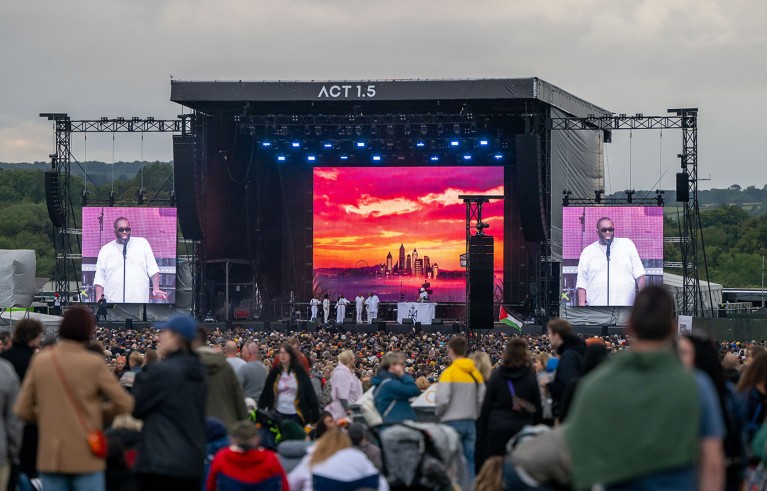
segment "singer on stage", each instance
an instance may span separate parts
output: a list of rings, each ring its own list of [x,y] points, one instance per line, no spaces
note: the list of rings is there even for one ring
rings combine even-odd
[[[603,217],[598,220],[596,228],[598,240],[584,248],[579,259],[576,285],[578,306],[633,306],[636,291],[643,288],[645,284],[645,271],[635,245],[629,238],[615,238],[615,227],[611,218]]]
[[[95,297],[100,298],[103,293],[108,303],[148,303],[150,295],[150,279],[152,297],[163,299],[167,298],[167,293],[160,290],[160,273],[151,247],[147,240],[141,237],[132,237],[130,223],[126,218],[121,217],[114,221],[115,240],[108,243],[101,248],[98,255],[94,280]]]

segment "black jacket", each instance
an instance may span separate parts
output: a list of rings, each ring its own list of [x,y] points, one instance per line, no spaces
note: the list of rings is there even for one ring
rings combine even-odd
[[[578,337],[574,335],[566,335],[563,340],[563,344],[556,350],[560,356],[554,380],[550,383],[547,386],[553,400],[555,416],[558,415],[558,406],[563,397],[568,386],[575,382],[580,376],[582,372],[582,361],[585,351],[585,343]]]
[[[21,382],[23,380],[35,351],[34,349],[26,345],[22,345],[14,342],[11,348],[0,353],[0,357],[4,358],[12,364]]]
[[[517,433],[523,426],[540,423],[541,417],[541,403],[540,392],[535,374],[530,367],[523,367],[511,368],[502,366],[495,370],[487,383],[487,387],[478,422],[478,440],[480,434],[484,436],[493,431],[502,431],[506,433]],[[513,409],[512,398],[509,381],[513,384],[517,397],[532,403],[537,410],[531,414],[522,412]]]
[[[202,478],[206,453],[205,421],[206,389],[205,369],[196,354],[177,351],[158,363],[147,366],[136,378],[133,392],[135,399],[134,416],[144,421],[138,448],[134,472],[177,477]]]
[[[302,419],[304,424],[311,424],[316,423],[319,418],[319,405],[317,397],[309,376],[304,369],[299,366],[295,371],[297,379],[298,391],[296,400],[294,404],[297,412]],[[277,368],[272,368],[269,373],[265,382],[264,388],[258,402],[258,407],[273,410],[275,409],[278,378],[282,369],[278,366]]]

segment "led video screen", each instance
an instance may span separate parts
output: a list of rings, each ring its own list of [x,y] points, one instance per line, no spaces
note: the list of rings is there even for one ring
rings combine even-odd
[[[173,304],[175,300],[176,276],[177,209],[172,208],[114,207],[85,207],[82,211],[82,239],[83,273],[81,298],[87,302],[98,302],[102,294],[109,304],[120,303],[152,303]]]
[[[484,194],[503,195],[503,167],[451,167],[326,167],[314,169],[313,183],[314,229],[313,247],[314,293],[321,299],[326,293],[333,302],[342,294],[348,299],[374,292],[382,302],[415,301],[420,298],[422,288],[428,292],[430,302],[465,302],[465,268],[460,267],[460,255],[465,253],[466,216],[465,205],[457,196],[464,194]],[[483,221],[491,226],[485,232],[495,237],[495,297],[499,302],[502,296],[503,202],[497,199],[483,206]]]
[[[632,306],[638,290],[649,284],[663,284],[663,207],[643,207],[616,206],[612,207],[563,207],[563,283],[562,302],[571,306]]]

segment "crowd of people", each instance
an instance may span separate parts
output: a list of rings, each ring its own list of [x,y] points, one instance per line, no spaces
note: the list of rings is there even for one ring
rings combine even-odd
[[[638,294],[626,336],[590,337],[576,336],[567,320],[550,320],[545,335],[483,334],[479,349],[469,353],[471,339],[449,334],[358,334],[334,332],[264,333],[241,328],[212,331],[179,314],[149,329],[110,329],[98,327],[92,312],[78,307],[66,310],[56,338],[44,337],[42,325],[30,319],[15,324],[12,340],[0,338],[0,489],[88,490],[217,489],[451,489],[426,486],[430,463],[425,462],[409,480],[394,470],[398,462],[424,457],[387,448],[387,436],[422,427],[412,421],[427,420],[446,428],[458,451],[445,466],[448,486],[482,490],[521,489],[662,489],[736,489],[767,476],[761,465],[767,434],[767,354],[762,341],[749,343],[715,342],[699,335],[676,338],[671,299],[661,288],[647,287]],[[435,384],[432,409],[423,412],[412,402]]]

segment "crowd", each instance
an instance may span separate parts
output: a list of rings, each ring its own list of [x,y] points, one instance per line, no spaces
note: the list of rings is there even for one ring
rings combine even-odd
[[[97,327],[92,312],[76,307],[65,312],[56,339],[44,338],[41,324],[28,319],[15,325],[12,341],[0,340],[0,488],[57,490],[248,489],[284,490],[407,489],[590,489],[595,485],[610,489],[741,489],[743,483],[767,482],[761,462],[767,437],[767,356],[762,343],[716,342],[696,335],[676,338],[670,297],[661,289],[650,286],[638,294],[627,335],[586,338],[574,334],[567,320],[553,319],[542,336],[482,335],[480,349],[470,353],[465,337],[441,334],[262,333],[244,329],[210,330],[179,314],[150,329],[109,329]],[[411,402],[435,383],[434,404],[426,416]]]

